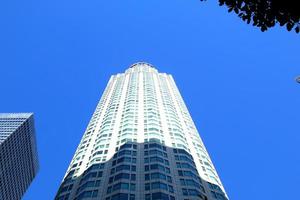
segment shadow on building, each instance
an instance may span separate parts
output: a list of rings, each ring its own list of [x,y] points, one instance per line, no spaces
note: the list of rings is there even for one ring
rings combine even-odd
[[[76,171],[83,166],[78,166],[78,163],[73,165],[71,170],[64,179],[55,198],[55,200],[112,200],[213,200],[218,199],[223,200],[227,200],[226,195],[219,186],[206,181],[199,176],[192,156],[185,150],[166,146],[154,140],[146,143],[138,143],[128,142],[116,149],[116,152],[112,158],[104,162],[98,162],[92,165],[83,172],[80,176],[76,176]],[[104,154],[105,150],[98,150],[91,155],[91,160]]]

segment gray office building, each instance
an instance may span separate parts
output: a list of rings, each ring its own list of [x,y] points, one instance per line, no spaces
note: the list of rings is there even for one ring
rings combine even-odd
[[[33,113],[0,113],[0,200],[20,200],[27,189],[37,173],[39,167],[38,160],[36,143]]]

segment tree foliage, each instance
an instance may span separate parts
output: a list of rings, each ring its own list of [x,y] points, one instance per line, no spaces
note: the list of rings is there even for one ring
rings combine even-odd
[[[219,0],[220,6],[228,6],[228,12],[234,12],[244,21],[249,24],[251,23],[255,26],[260,28],[262,32],[265,31],[269,28],[274,27],[278,22],[282,26],[286,26],[287,30],[290,31],[294,29],[298,34],[300,30],[300,5],[299,7],[300,2],[297,0]]]

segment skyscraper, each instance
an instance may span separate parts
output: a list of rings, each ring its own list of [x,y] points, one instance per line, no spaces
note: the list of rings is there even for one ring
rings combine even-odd
[[[111,77],[102,97],[90,121],[66,173],[55,199],[62,200],[100,199],[105,200],[165,200],[228,199],[220,180],[181,96],[171,75],[160,73],[150,64],[142,62],[133,65],[124,73],[115,75]]]
[[[23,195],[30,184],[34,178],[39,168],[37,154],[36,143],[33,114],[31,113],[4,113],[0,115],[0,200],[19,200]]]

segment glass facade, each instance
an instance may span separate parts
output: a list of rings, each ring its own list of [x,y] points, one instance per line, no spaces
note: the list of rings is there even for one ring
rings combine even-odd
[[[26,190],[34,178],[37,173],[39,167],[38,162],[34,124],[33,114],[29,113],[1,113],[0,116],[0,200],[17,200],[21,199]]]
[[[171,75],[160,73],[150,64],[141,62],[133,65],[124,73],[115,75],[111,77],[102,97],[98,104],[72,160],[61,185],[55,198],[57,200],[101,199],[106,200],[139,200],[144,199],[151,200],[166,199],[170,200],[219,199],[228,199],[220,180],[181,96]]]

